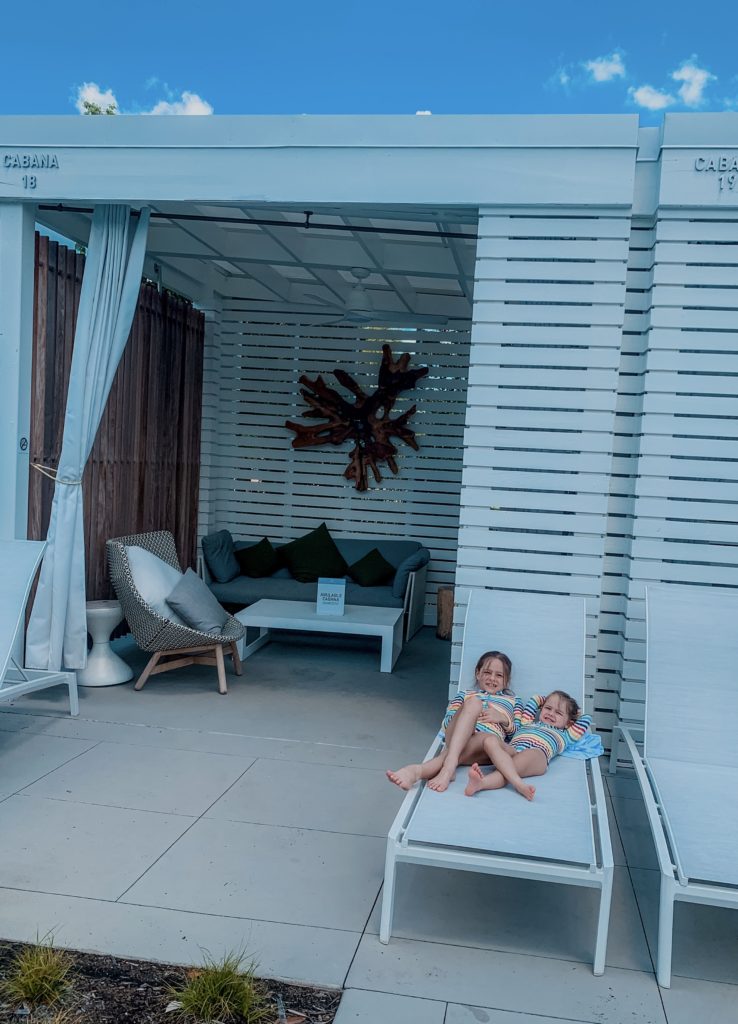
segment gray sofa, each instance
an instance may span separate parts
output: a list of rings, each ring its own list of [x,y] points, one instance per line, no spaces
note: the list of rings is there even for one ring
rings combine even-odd
[[[423,624],[427,569],[430,552],[417,541],[380,538],[334,538],[336,545],[347,564],[351,565],[375,548],[397,569],[394,580],[388,585],[365,587],[346,577],[346,604],[404,608],[405,617],[405,640],[410,639]],[[244,607],[264,598],[315,602],[317,598],[317,583],[305,583],[294,579],[287,568],[281,568],[269,576],[256,578],[240,575],[226,582],[218,582],[213,579],[203,558],[203,577],[220,603],[230,607]],[[257,543],[258,539],[234,541],[235,551]]]

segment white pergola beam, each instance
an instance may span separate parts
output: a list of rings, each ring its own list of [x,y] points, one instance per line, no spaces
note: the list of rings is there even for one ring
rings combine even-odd
[[[34,269],[35,264],[34,207],[28,204],[0,203],[0,477],[2,484],[0,503],[0,539],[23,539],[27,537],[30,440],[30,411],[33,335]]]

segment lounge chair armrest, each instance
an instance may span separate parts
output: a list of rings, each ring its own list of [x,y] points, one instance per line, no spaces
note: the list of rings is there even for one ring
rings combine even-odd
[[[620,730],[632,761],[641,790],[651,830],[662,875],[673,882],[676,874],[676,867],[668,845],[662,820],[661,815],[652,784],[647,771],[645,759],[640,754],[630,730],[620,726]]]

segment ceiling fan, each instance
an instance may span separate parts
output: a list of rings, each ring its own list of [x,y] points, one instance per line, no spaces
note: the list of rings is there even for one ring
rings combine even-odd
[[[320,308],[327,311],[335,309],[336,317],[323,321],[328,325],[344,324],[351,325],[371,324],[376,325],[447,325],[448,317],[443,315],[414,313],[409,311],[385,310],[375,308],[371,294],[363,282],[372,273],[369,269],[357,267],[349,270],[355,280],[344,301],[332,302],[322,298],[316,298],[316,302],[320,303]]]

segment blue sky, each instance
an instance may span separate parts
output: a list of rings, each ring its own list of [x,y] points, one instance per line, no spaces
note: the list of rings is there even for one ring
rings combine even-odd
[[[41,0],[4,5],[0,58],[0,114],[75,114],[81,96],[114,100],[123,113],[417,113],[640,113],[643,124],[660,122],[664,111],[738,111],[738,8],[734,0],[712,0],[708,3],[554,0],[524,2],[489,0],[265,0],[261,3],[213,0],[190,9],[170,0],[130,0],[118,5],[82,2],[73,5]]]

